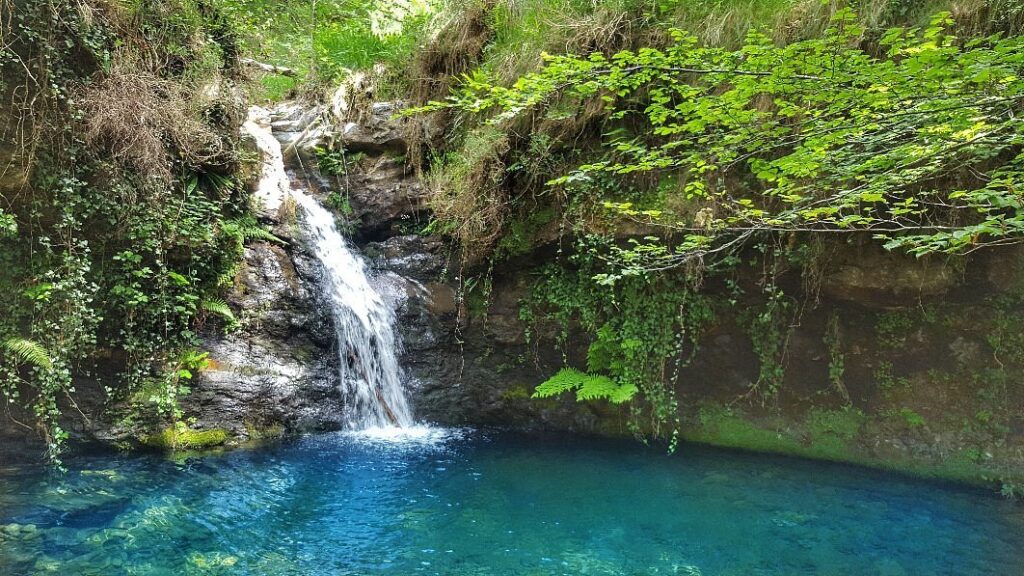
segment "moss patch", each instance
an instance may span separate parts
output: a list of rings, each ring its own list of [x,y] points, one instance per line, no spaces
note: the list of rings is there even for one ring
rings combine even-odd
[[[684,435],[687,440],[719,446],[763,452],[786,454],[797,454],[802,447],[788,432],[759,427],[740,416],[740,412],[731,408],[714,405],[709,405],[701,408],[699,415],[699,428],[689,431]]]
[[[520,384],[521,385],[516,385],[506,390],[502,394],[502,399],[507,401],[522,400],[527,400],[531,398],[531,393],[527,386]]]
[[[285,433],[285,429],[283,425],[279,423],[268,425],[258,425],[247,420],[244,424],[245,425],[246,433],[251,441],[261,441],[277,439],[283,437]]]
[[[225,443],[228,437],[228,432],[222,429],[197,430],[186,427],[179,427],[171,426],[161,432],[147,436],[141,440],[143,444],[152,448],[172,451],[189,450],[199,450],[221,445]]]
[[[758,421],[741,410],[710,403],[700,409],[696,424],[684,431],[684,438],[688,441],[722,447],[855,464],[926,478],[954,481],[973,485],[1001,487],[1004,493],[1013,495],[1024,486],[1024,474],[1010,472],[993,466],[979,449],[964,448],[940,458],[915,457],[908,455],[893,458],[872,454],[863,447],[875,441],[871,436],[873,419],[859,410],[848,408],[836,410],[811,410],[803,427],[788,427],[770,420]]]

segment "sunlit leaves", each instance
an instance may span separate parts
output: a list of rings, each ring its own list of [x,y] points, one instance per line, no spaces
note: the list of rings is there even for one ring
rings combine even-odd
[[[509,89],[475,76],[447,102],[430,105],[497,112],[490,121],[500,122],[568,96],[580,101],[599,96],[611,109],[613,119],[635,118],[642,111],[647,130],[610,130],[603,156],[549,182],[551,186],[570,188],[591,182],[590,176],[600,172],[619,179],[645,174],[678,174],[685,183],[680,193],[686,201],[712,202],[710,213],[696,209],[677,215],[604,198],[604,208],[626,218],[685,232],[704,231],[711,241],[678,246],[666,257],[643,243],[620,252],[624,274],[704,255],[711,246],[752,231],[867,231],[888,239],[886,245],[919,254],[968,251],[984,245],[1024,239],[1015,223],[1020,203],[1016,187],[999,184],[1024,173],[1013,159],[1019,152],[1024,138],[1020,117],[1024,116],[1024,38],[996,36],[962,41],[950,32],[950,14],[936,14],[925,28],[891,29],[881,38],[881,57],[859,48],[860,30],[853,12],[841,10],[828,31],[819,38],[778,46],[762,33],[752,32],[739,50],[700,46],[689,32],[672,31],[674,44],[664,49],[645,48],[606,56],[548,56],[543,70],[523,76]],[[956,195],[947,190],[956,181]]]

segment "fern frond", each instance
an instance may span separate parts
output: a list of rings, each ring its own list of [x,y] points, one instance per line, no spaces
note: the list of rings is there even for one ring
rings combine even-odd
[[[286,246],[288,242],[276,236],[265,227],[261,225],[250,217],[226,221],[223,224],[224,230],[232,233],[236,233],[242,237],[243,241],[256,240],[262,240]]]
[[[204,175],[206,180],[208,181],[212,189],[218,193],[222,194],[229,191],[236,186],[236,182],[233,178],[215,173],[208,173]]]
[[[575,389],[577,401],[584,401],[604,399],[616,404],[623,403],[632,399],[638,391],[636,386],[632,384],[620,384],[607,376],[590,374],[571,368],[564,368],[546,381],[537,386],[533,394],[533,398],[549,398]]]
[[[588,401],[608,398],[617,390],[618,386],[612,379],[604,376],[600,376],[584,375],[587,377],[581,383],[577,389],[577,401]]]
[[[610,393],[607,398],[612,404],[621,404],[630,401],[639,391],[636,385],[630,383],[618,385],[615,390]]]
[[[31,364],[40,368],[48,370],[53,367],[49,353],[45,347],[34,341],[22,338],[10,338],[3,341],[2,346],[3,350],[17,359],[20,363]]]
[[[278,237],[272,233],[267,229],[257,225],[258,226],[245,227],[240,228],[243,238],[247,240],[262,240],[283,245],[288,244],[285,240]]]
[[[579,386],[581,379],[586,377],[586,374],[578,370],[570,368],[564,368],[544,382],[537,386],[533,395],[534,398],[547,398],[559,395],[563,393],[574,389]]]
[[[236,322],[235,315],[225,300],[221,299],[209,299],[202,301],[201,306],[205,311],[215,314],[232,323]]]

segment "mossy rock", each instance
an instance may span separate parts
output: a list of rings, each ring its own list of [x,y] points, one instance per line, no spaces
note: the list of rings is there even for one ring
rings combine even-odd
[[[250,441],[258,442],[256,441],[274,440],[282,438],[286,433],[286,429],[282,424],[278,423],[267,425],[260,425],[247,421],[243,424],[245,425],[246,433]]]
[[[142,439],[143,444],[150,447],[169,451],[192,450],[199,450],[221,445],[225,443],[228,437],[228,432],[222,429],[198,430],[171,426],[161,432],[147,436]]]
[[[502,399],[506,401],[510,401],[529,400],[531,397],[531,393],[527,386],[519,384],[521,385],[516,385],[502,392]]]

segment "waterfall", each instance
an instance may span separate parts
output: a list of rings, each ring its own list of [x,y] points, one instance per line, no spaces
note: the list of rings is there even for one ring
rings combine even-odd
[[[330,307],[334,322],[339,359],[340,387],[346,401],[348,428],[359,430],[412,426],[413,420],[402,386],[401,372],[397,359],[399,343],[394,330],[395,318],[393,311],[371,284],[365,263],[338,230],[333,215],[314,198],[303,190],[300,183],[289,178],[285,170],[280,145],[273,136],[267,112],[254,106],[244,129],[255,138],[264,158],[263,172],[257,193],[263,211],[276,211],[285,193],[291,196],[302,210],[302,231],[322,269],[320,286]]]
[[[398,341],[394,332],[395,314],[370,284],[364,261],[352,249],[337,229],[333,215],[308,194],[293,187],[290,193],[304,213],[303,229],[316,257],[322,265],[324,276],[321,287],[326,293],[335,323],[339,355],[341,385],[347,400],[350,426],[357,429],[392,426],[407,427],[414,423],[402,388],[400,368],[397,361]]]

